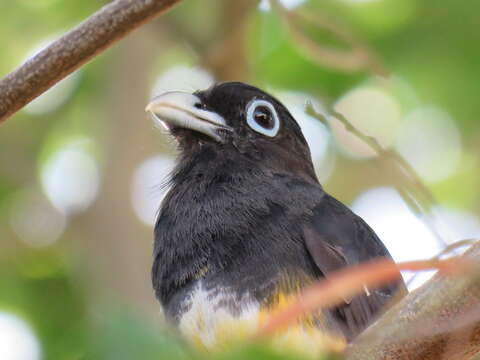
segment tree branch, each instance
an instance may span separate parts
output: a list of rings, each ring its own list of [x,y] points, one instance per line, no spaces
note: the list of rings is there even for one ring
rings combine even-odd
[[[441,359],[456,360],[470,359],[480,351],[480,269],[477,265],[475,270],[460,277],[436,276],[419,288],[408,295],[390,309],[376,322],[362,333],[347,349],[347,360],[437,360]],[[472,264],[479,264],[480,256],[480,242],[476,242],[463,257]]]
[[[0,81],[0,123],[4,121],[10,116],[72,72],[97,55],[102,52],[136,28],[167,10],[180,0],[115,0],[102,8],[76,27],[28,60],[22,65]]]

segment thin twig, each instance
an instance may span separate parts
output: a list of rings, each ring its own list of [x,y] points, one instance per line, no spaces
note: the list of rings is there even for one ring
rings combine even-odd
[[[464,239],[455,242],[448,245],[443,249],[435,256],[430,259],[431,260],[439,260],[444,256],[449,254],[458,249],[466,246],[470,246],[478,242],[480,240],[478,239]],[[420,273],[415,273],[407,282],[407,286],[408,286],[418,277],[416,276]]]
[[[425,223],[442,246],[447,246],[447,244],[438,231],[432,219],[432,209],[438,205],[438,203],[433,195],[430,191],[423,183],[418,175],[415,171],[400,154],[393,150],[388,150],[382,147],[378,141],[373,137],[365,134],[356,127],[344,116],[338,112],[332,111],[333,117],[342,123],[346,130],[362,141],[379,155],[379,159],[386,160],[386,164],[394,164],[404,180],[400,182],[397,179],[393,185],[405,201],[407,205],[420,220]],[[317,112],[311,103],[307,103],[306,112],[331,128],[328,119],[322,114]]]
[[[31,58],[18,68],[0,80],[0,123],[10,116],[72,72],[91,59],[108,48],[136,28],[167,10],[180,0],[115,0],[102,8],[76,27]]]
[[[423,183],[415,171],[408,162],[394,150],[387,150],[382,147],[376,138],[367,135],[363,133],[357,128],[341,113],[334,111],[333,116],[343,124],[347,130],[361,140],[375,151],[379,155],[392,160],[398,165],[415,185],[419,193],[425,200],[426,204],[436,204],[436,202],[433,195]]]
[[[277,0],[270,0],[271,7],[277,10],[284,20],[299,49],[303,51],[308,57],[320,65],[334,69],[349,72],[354,71],[369,70],[378,75],[384,76],[387,72],[375,54],[362,42],[353,35],[353,33],[332,20],[317,13],[298,13],[287,9]],[[299,24],[312,24],[329,32],[336,36],[337,39],[350,47],[346,50],[318,43],[305,34],[300,28]]]
[[[460,248],[467,246],[471,246],[480,241],[479,239],[475,239],[474,238],[470,239],[466,239],[460,240],[450,244],[446,247],[438,254],[430,260],[438,260],[443,256],[447,255]]]

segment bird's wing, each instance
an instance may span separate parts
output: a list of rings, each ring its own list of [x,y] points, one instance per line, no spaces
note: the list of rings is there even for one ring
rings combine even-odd
[[[326,193],[321,202],[314,210],[312,219],[303,226],[303,233],[306,246],[314,262],[323,275],[327,278],[334,271],[379,257],[391,258],[387,250],[375,233],[367,224],[344,205]],[[366,289],[363,293],[351,299],[345,299],[345,303],[336,309],[336,314],[348,338],[352,338],[361,331],[377,316],[379,311],[392,297],[398,291],[406,291],[403,282],[401,279],[380,289]]]

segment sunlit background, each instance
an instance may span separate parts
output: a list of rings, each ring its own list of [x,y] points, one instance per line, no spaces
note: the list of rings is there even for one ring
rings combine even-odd
[[[455,240],[480,237],[480,128],[478,98],[480,91],[479,3],[471,1],[397,0],[284,0],[286,10],[318,15],[316,25],[309,24],[302,30],[317,46],[309,49],[292,33],[278,10],[267,1],[186,0],[168,14],[147,25],[42,95],[0,127],[0,360],[79,359],[157,359],[181,354],[179,348],[161,329],[161,316],[150,286],[152,230],[158,207],[165,193],[165,180],[175,161],[175,145],[142,110],[151,97],[165,90],[193,90],[205,88],[217,80],[244,80],[265,89],[277,96],[290,110],[300,124],[311,147],[316,172],[326,190],[350,206],[376,230],[397,261],[431,258]],[[24,0],[2,3],[0,75],[5,74],[101,6],[106,1]],[[333,108],[364,133],[375,137],[384,148],[397,151],[410,164],[437,201],[428,214],[415,214],[397,191],[403,177],[387,168],[376,152],[352,134],[330,113]],[[375,68],[343,69],[315,58],[315,51],[341,49],[346,57],[350,47],[336,37],[338,28],[351,34],[389,74],[385,77],[375,73]],[[307,102],[329,119],[329,126],[304,111]],[[409,282],[413,289],[432,275],[422,274]]]

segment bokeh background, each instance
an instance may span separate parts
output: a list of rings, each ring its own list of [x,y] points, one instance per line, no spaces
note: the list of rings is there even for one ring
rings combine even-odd
[[[480,129],[478,97],[480,93],[480,2],[472,0],[323,0],[283,0],[283,11],[264,1],[184,0],[171,12],[146,25],[54,87],[3,124],[0,129],[0,360],[77,359],[157,359],[183,355],[177,341],[163,330],[159,309],[150,286],[152,225],[164,191],[161,186],[174,162],[175,145],[142,110],[151,97],[163,91],[175,89],[196,90],[222,80],[248,81],[276,95],[289,108],[300,123],[309,142],[317,173],[327,191],[348,204],[375,229],[398,261],[434,256],[446,243],[480,236]],[[4,0],[0,6],[0,75],[5,75],[30,56],[106,3],[99,0]],[[331,117],[329,127],[304,111],[308,100],[320,114],[336,109],[364,133],[375,136],[385,148],[398,151],[414,169],[437,201],[427,214],[415,214],[394,188],[403,178],[387,168],[375,153]],[[427,278],[421,275],[409,285],[414,288]]]

